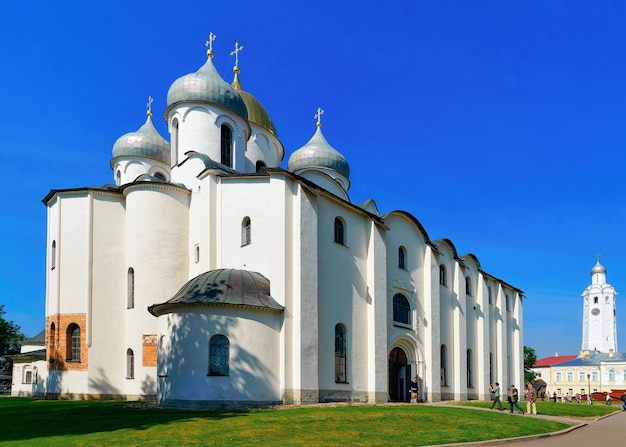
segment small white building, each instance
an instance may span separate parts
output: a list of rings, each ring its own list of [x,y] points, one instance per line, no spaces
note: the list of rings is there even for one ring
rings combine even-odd
[[[450,239],[432,240],[417,218],[405,210],[381,214],[374,200],[353,204],[349,198],[350,168],[347,159],[327,142],[322,132],[320,110],[312,138],[289,156],[286,170],[279,166],[286,153],[271,118],[259,101],[241,87],[237,65],[232,85],[224,81],[214,66],[212,48],[202,68],[178,79],[170,86],[164,115],[170,135],[169,142],[159,135],[152,122],[152,111],[141,128],[117,139],[111,162],[115,184],[51,191],[43,200],[48,209],[48,251],[46,309],[47,374],[44,387],[46,395],[73,398],[157,398],[161,405],[196,407],[306,403],[334,401],[382,402],[407,400],[410,379],[419,374],[422,399],[489,399],[488,383],[521,384],[523,377],[522,291],[485,272],[475,255],[459,255]]]
[[[43,387],[44,382],[41,379],[41,374],[46,377],[46,367],[45,330],[43,330],[34,337],[20,342],[20,353],[10,356],[13,362],[12,380],[11,389],[11,396],[29,397],[38,396],[42,396],[44,392]]]

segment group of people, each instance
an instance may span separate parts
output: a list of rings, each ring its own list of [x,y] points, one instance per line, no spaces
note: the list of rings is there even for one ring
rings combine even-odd
[[[515,408],[520,411],[518,412],[522,415],[526,413],[537,415],[536,404],[537,393],[530,383],[527,385],[526,400],[526,412],[519,404],[519,393],[517,388],[513,385],[511,385],[509,393],[507,397],[510,409],[510,413],[514,413]],[[492,410],[497,404],[500,411],[505,411],[501,401],[501,391],[499,383],[497,382],[494,384],[490,385],[490,392],[495,395],[491,407]]]

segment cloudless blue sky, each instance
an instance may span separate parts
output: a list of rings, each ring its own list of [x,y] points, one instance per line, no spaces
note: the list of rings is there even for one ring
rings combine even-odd
[[[232,81],[234,39],[244,46],[240,59],[242,87],[262,101],[274,121],[286,151],[284,169],[290,154],[308,141],[315,131],[314,112],[323,107],[323,132],[330,143],[346,157],[351,167],[351,199],[356,204],[373,197],[382,213],[398,209],[409,211],[423,224],[432,240],[450,238],[460,254],[474,253],[485,271],[524,291],[524,344],[534,348],[539,356],[578,354],[581,346],[582,292],[588,284],[597,251],[608,272],[608,282],[626,297],[626,203],[624,182],[626,139],[626,1],[399,1],[395,2],[283,1],[111,1],[105,2],[67,1],[0,2],[0,159],[4,172],[0,227],[3,237],[0,259],[0,303],[28,337],[37,334],[45,323],[46,208],[40,200],[51,190],[114,183],[109,163],[114,140],[144,124],[147,96],[154,96],[154,122],[163,137],[170,139],[163,116],[168,88],[177,77],[196,71],[205,61],[205,42],[210,31],[216,34],[214,63],[226,81]],[[618,294],[618,348],[626,352],[626,304]]]

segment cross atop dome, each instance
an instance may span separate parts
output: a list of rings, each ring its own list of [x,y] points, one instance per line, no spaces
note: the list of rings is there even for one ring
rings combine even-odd
[[[207,55],[208,57],[213,58],[214,54],[212,48],[212,44],[214,40],[215,42],[216,36],[216,35],[211,32],[210,33],[208,39],[205,44],[205,45],[208,49],[207,51]]]
[[[146,105],[147,109],[147,115],[150,117],[152,117],[153,114],[152,113],[151,107],[153,102],[153,98],[150,96],[148,97],[148,101]]]
[[[314,116],[314,117],[317,121],[316,125],[317,127],[321,127],[322,126],[321,119],[322,114],[323,116],[324,110],[318,107],[317,109],[317,113]]]
[[[237,73],[239,72],[238,62],[239,64],[238,53],[245,47],[239,45],[237,40],[235,40],[235,49],[229,53],[231,56],[235,55],[235,66],[233,70]]]

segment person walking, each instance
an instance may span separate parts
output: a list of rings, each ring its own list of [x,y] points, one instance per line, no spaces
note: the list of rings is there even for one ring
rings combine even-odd
[[[513,385],[511,385],[510,389],[510,393],[508,397],[509,402],[510,406],[510,412],[514,414],[514,407],[517,408],[522,416],[524,413],[524,411],[518,402],[519,396],[517,388]]]
[[[410,385],[411,403],[417,403],[418,401],[419,390],[418,386],[419,380],[417,374],[411,382]]]
[[[607,392],[606,399],[606,404],[607,406],[611,406],[612,405],[611,398],[610,394],[608,393]]]
[[[531,383],[528,383],[527,388],[528,389],[526,397],[527,401],[527,413],[535,415],[537,414],[536,405],[536,391],[533,387]]]
[[[626,411],[626,392],[622,394],[620,398],[622,404],[623,410],[624,411]]]
[[[498,381],[494,384],[490,385],[490,392],[494,394],[494,399],[490,409],[494,409],[496,403],[499,407],[499,411],[504,411],[504,407],[503,406],[500,398],[501,394],[500,387]]]

